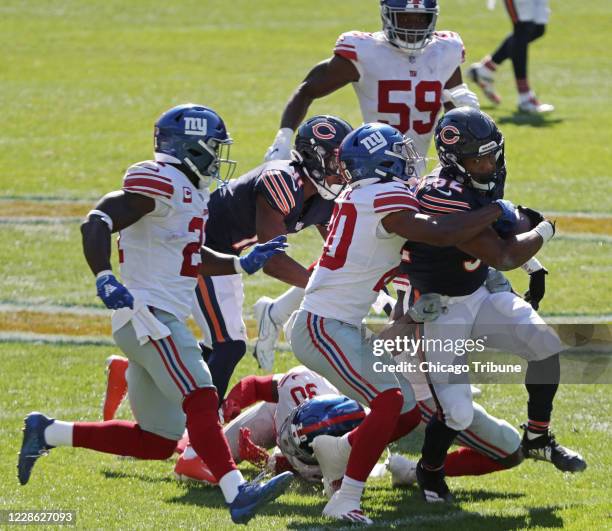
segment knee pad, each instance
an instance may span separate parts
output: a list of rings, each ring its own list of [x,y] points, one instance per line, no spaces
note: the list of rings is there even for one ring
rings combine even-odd
[[[451,406],[452,407],[444,409],[444,423],[450,428],[457,431],[462,431],[468,428],[472,423],[474,415],[473,407],[471,402],[463,403],[459,401]]]
[[[506,469],[509,469],[518,466],[524,460],[524,456],[521,448],[518,448],[515,452],[507,456],[507,457],[496,460],[498,463]]]

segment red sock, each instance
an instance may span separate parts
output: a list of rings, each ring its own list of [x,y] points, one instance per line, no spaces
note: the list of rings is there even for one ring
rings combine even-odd
[[[481,475],[505,469],[505,467],[498,462],[482,454],[471,448],[463,447],[447,455],[444,465],[446,476],[472,476]]]
[[[73,432],[73,446],[91,449],[101,452],[150,460],[154,459],[161,460],[169,458],[172,454],[177,442],[143,430],[135,422],[113,420],[102,422],[75,422]]]
[[[420,409],[416,405],[413,409],[400,415],[394,432],[388,442],[389,443],[393,442],[413,431],[420,423],[422,419]]]
[[[516,81],[518,92],[522,93],[529,92],[530,88],[527,79],[517,79]]]
[[[209,467],[214,476],[219,479],[229,472],[236,469],[229,445],[224,435],[217,410],[218,402],[218,396],[214,387],[198,389],[187,396],[183,403],[183,409],[187,417],[186,423],[191,445],[195,451]]]
[[[370,472],[382,454],[390,438],[394,432],[403,402],[403,398],[400,389],[392,389],[379,394],[370,404],[371,411],[364,420],[348,437],[352,447],[345,475],[354,480],[365,482]]]
[[[493,62],[490,56],[489,56],[483,60],[483,65],[488,69],[492,71],[496,71],[497,66],[496,63]]]

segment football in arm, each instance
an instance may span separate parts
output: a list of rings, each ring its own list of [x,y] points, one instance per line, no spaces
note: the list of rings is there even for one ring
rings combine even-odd
[[[517,222],[513,228],[509,231],[498,231],[499,235],[504,239],[524,233],[530,231],[533,227],[530,218],[524,213],[518,210],[517,211]]]

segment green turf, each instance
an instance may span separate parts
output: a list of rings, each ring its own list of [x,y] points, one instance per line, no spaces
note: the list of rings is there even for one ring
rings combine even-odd
[[[178,484],[172,478],[173,462],[144,462],[123,460],[78,449],[55,449],[35,466],[31,481],[25,488],[18,485],[15,475],[16,454],[19,448],[22,417],[31,410],[40,410],[63,419],[98,420],[104,386],[103,361],[112,348],[38,345],[0,344],[2,367],[0,379],[0,510],[10,508],[65,509],[77,510],[78,526],[86,528],[229,528],[229,519],[220,494],[216,489]],[[366,491],[364,507],[372,517],[386,522],[383,527],[392,527],[389,522],[397,521],[396,527],[437,528],[446,524],[458,529],[512,529],[528,527],[587,529],[604,527],[609,516],[610,467],[612,463],[607,441],[611,434],[609,419],[612,414],[607,386],[574,385],[563,387],[559,394],[555,411],[558,436],[564,443],[580,449],[589,463],[587,471],[580,475],[561,474],[549,464],[528,462],[513,470],[487,476],[449,479],[458,503],[450,507],[432,507],[422,503],[414,489],[391,490],[388,477],[373,482]],[[335,527],[320,517],[324,499],[315,487],[297,484],[275,504],[250,524],[257,529],[305,528],[315,526]],[[517,426],[523,419],[525,393],[520,385],[486,385],[480,403]],[[419,447],[420,435],[414,434],[393,449],[416,455]],[[234,379],[258,371],[250,357],[240,367]],[[287,352],[279,358],[278,370],[286,370],[294,363]],[[129,408],[121,407],[120,417],[130,418]],[[248,475],[255,474],[251,466],[243,466]]]
[[[232,153],[242,173],[259,163],[278,126],[283,105],[310,66],[329,55],[338,34],[353,29],[372,31],[379,29],[378,3],[373,0],[282,2],[271,0],[202,1],[116,0],[4,0],[0,6],[0,106],[4,115],[0,135],[0,197],[48,196],[92,199],[118,186],[126,166],[151,156],[152,123],[163,110],[175,104],[194,100],[210,105],[224,117],[236,142]],[[64,418],[98,419],[106,348],[0,343],[0,508],[77,509],[79,526],[89,528],[227,528],[229,520],[219,492],[202,487],[188,488],[171,481],[172,464],[125,461],[77,450],[56,449],[37,467],[31,484],[21,489],[14,478],[21,417],[36,408]],[[612,181],[609,170],[611,43],[612,2],[600,0],[589,2],[552,2],[553,14],[546,36],[530,48],[530,78],[541,98],[557,106],[554,114],[540,121],[515,114],[515,92],[509,63],[500,68],[498,85],[505,102],[497,109],[482,105],[499,123],[507,142],[508,198],[540,209],[612,213]],[[373,482],[366,492],[364,508],[386,528],[516,529],[525,527],[591,529],[610,528],[610,395],[606,385],[563,386],[555,406],[556,429],[562,442],[582,450],[590,466],[579,476],[563,475],[543,463],[526,463],[516,470],[480,477],[449,480],[460,503],[450,508],[424,506],[413,490],[391,490],[387,480]],[[100,305],[80,250],[80,235],[76,224],[0,226],[0,302]],[[588,239],[558,237],[540,253],[550,272],[543,314],[611,314],[610,235]],[[485,0],[444,0],[438,28],[459,31],[467,47],[466,66],[492,51],[510,27],[501,5],[493,13],[484,9]],[[311,487],[296,486],[253,523],[253,528],[278,529],[330,525],[319,517],[324,501]],[[481,403],[517,426],[523,419],[525,393],[520,387],[487,385]],[[333,113],[360,124],[359,109],[349,86],[312,106],[311,113]],[[291,238],[293,256],[306,264],[320,253],[320,238],[312,230]],[[283,286],[260,274],[246,281],[246,308],[260,296],[281,293]],[[234,378],[257,371],[250,357],[241,364]],[[526,288],[526,277],[520,270],[510,275],[518,291]],[[415,439],[402,443],[402,449],[415,455],[419,442]],[[278,371],[294,364],[288,353],[281,354]]]

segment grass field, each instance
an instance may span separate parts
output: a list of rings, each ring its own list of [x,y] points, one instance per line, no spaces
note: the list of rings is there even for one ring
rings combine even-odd
[[[223,116],[236,142],[232,152],[242,173],[259,163],[276,131],[284,103],[310,66],[329,55],[338,34],[353,29],[372,31],[379,29],[378,1],[370,0],[335,2],[185,0],[173,3],[153,1],[4,0],[0,6],[0,106],[4,115],[0,139],[0,509],[75,509],[82,528],[228,528],[229,518],[218,490],[177,484],[171,477],[173,463],[127,461],[77,450],[58,449],[39,463],[29,486],[20,488],[14,474],[23,414],[36,409],[66,419],[100,419],[104,358],[115,349],[95,344],[106,341],[107,320],[95,295],[92,279],[81,254],[77,220],[101,194],[118,187],[126,166],[151,156],[152,123],[164,109],[191,100],[212,106]],[[556,106],[555,114],[540,120],[517,115],[510,64],[504,64],[497,79],[504,101],[499,108],[482,105],[499,123],[507,142],[509,199],[555,214],[560,234],[539,256],[550,271],[542,314],[567,320],[612,320],[612,182],[610,162],[612,62],[610,58],[612,3],[600,0],[580,4],[551,0],[553,15],[545,37],[530,49],[530,78],[539,95]],[[574,385],[562,387],[556,402],[555,428],[561,441],[580,450],[590,464],[585,474],[564,475],[543,463],[524,463],[520,468],[493,475],[449,480],[458,502],[450,507],[427,507],[413,490],[393,490],[388,479],[374,481],[365,493],[364,510],[384,528],[516,529],[526,527],[588,529],[611,528],[610,444],[612,407],[608,385]],[[510,27],[501,5],[493,12],[484,9],[484,0],[442,0],[438,28],[459,31],[467,47],[466,65],[491,52]],[[314,487],[297,484],[273,506],[251,522],[253,527],[265,529],[335,527],[319,516],[325,501]],[[481,403],[516,426],[524,420],[526,395],[521,386],[487,385]],[[314,104],[311,113],[333,113],[360,124],[359,108],[350,87]],[[285,287],[261,274],[246,281],[246,316],[258,296],[280,293]],[[291,254],[305,263],[319,255],[320,237],[307,231],[291,239]],[[234,379],[258,371],[250,356],[239,367]],[[417,436],[401,442],[400,449],[413,455],[419,452]],[[289,351],[282,351],[277,370],[285,370],[295,363]],[[526,276],[521,271],[510,274],[518,292],[526,289]]]

